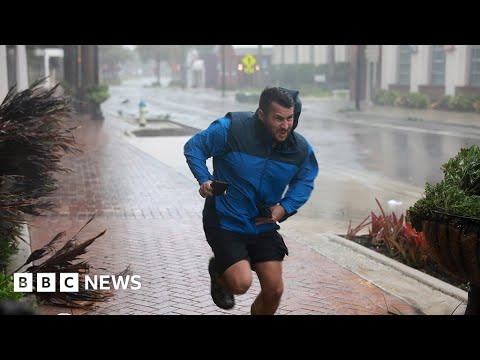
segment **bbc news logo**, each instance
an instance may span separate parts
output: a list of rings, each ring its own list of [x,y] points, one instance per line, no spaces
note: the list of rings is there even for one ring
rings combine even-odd
[[[14,273],[14,292],[33,292],[33,276],[36,275],[36,292],[79,292],[79,273],[59,273],[59,289],[56,288],[57,283],[56,279],[57,273]],[[92,275],[94,276],[84,275],[84,286],[85,290],[112,290],[112,288],[116,290],[123,289],[139,290],[141,287],[141,277],[138,275],[114,276],[116,275]]]

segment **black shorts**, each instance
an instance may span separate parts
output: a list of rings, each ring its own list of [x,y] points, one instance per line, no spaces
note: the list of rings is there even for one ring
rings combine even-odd
[[[276,231],[265,233],[258,235],[245,235],[218,228],[216,229],[210,229],[205,232],[207,241],[212,249],[216,260],[217,270],[221,275],[227,268],[242,260],[248,260],[252,266],[257,263],[268,261],[282,261],[285,255],[288,255],[288,249],[285,244],[282,236]]]
[[[248,260],[252,266],[256,263],[268,261],[282,261],[285,255],[288,255],[288,249],[284,242],[283,237],[276,231],[269,232],[256,235],[247,235],[222,229],[218,225],[218,219],[215,214],[214,201],[213,197],[207,197],[203,213],[203,219],[204,231],[208,242],[215,256],[217,267],[217,271],[221,274],[228,268],[234,264],[242,260]]]

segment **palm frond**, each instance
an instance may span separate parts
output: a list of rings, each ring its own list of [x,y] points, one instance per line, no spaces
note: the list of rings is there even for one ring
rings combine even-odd
[[[71,97],[54,96],[56,87],[48,90],[43,87],[44,79],[38,79],[27,89],[16,93],[15,85],[10,89],[0,107],[0,175],[5,176],[17,176],[13,193],[26,200],[42,198],[56,190],[56,182],[53,176],[54,172],[66,172],[71,171],[61,165],[62,156],[66,153],[76,153],[81,152],[76,143],[72,131],[77,127],[69,125],[73,109]],[[28,214],[38,215],[41,210],[51,209],[52,205],[48,200],[42,200],[21,206],[19,210]]]
[[[36,261],[42,258],[48,253],[52,253],[56,250],[55,249],[53,245],[63,237],[66,235],[66,231],[61,231],[63,232],[58,233],[50,242],[40,249],[33,251],[27,259],[25,263],[16,270],[15,269],[14,273],[17,272],[26,265],[34,261]]]
[[[113,292],[109,290],[103,290],[85,289],[85,275],[89,273],[91,267],[88,261],[80,257],[86,253],[89,246],[106,233],[106,229],[94,236],[81,242],[77,239],[80,233],[93,219],[93,215],[81,228],[74,236],[67,240],[65,244],[58,250],[53,250],[53,254],[39,265],[33,265],[26,269],[26,272],[35,273],[55,273],[57,281],[56,289],[59,289],[59,273],[79,273],[79,291],[66,293],[57,291],[53,293],[41,292],[36,292],[37,298],[46,303],[53,305],[58,305],[70,307],[89,308],[93,308],[96,302],[105,301],[113,295]],[[50,253],[59,240],[65,236],[65,232],[60,232],[46,245],[40,249],[34,251],[25,264],[26,265],[34,261],[42,259],[48,253]],[[119,274],[127,274],[131,271],[129,267]],[[36,280],[34,275],[33,284],[34,291],[37,287]]]
[[[81,151],[75,141],[73,131],[76,127],[72,122],[73,105],[70,97],[55,96],[56,87],[48,90],[43,85],[45,79],[38,79],[27,89],[17,92],[15,86],[11,87],[0,106],[0,250],[0,270],[5,268],[5,258],[2,254],[1,248],[11,244],[15,244],[21,225],[26,223],[25,214],[39,215],[45,210],[53,209],[53,204],[47,196],[57,189],[56,181],[54,174],[60,172],[69,172],[70,170],[62,165],[61,160],[66,153],[77,153]],[[38,256],[47,254],[43,251],[32,254],[32,261]]]

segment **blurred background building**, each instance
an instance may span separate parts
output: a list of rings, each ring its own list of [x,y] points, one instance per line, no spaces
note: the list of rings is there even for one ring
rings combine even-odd
[[[46,86],[52,86],[58,82],[78,99],[84,98],[86,90],[101,83],[115,84],[127,77],[156,75],[166,81],[158,86],[175,85],[190,88],[259,89],[267,85],[278,85],[301,88],[307,91],[342,91],[353,99],[371,101],[380,90],[393,91],[404,94],[413,93],[426,94],[433,102],[445,96],[480,96],[480,45],[246,45],[134,45],[127,47],[120,45],[0,45],[0,95],[4,96],[10,87],[16,84],[20,90],[40,77],[47,77]]]

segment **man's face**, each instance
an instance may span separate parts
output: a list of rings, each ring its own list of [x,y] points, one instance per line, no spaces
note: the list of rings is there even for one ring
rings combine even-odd
[[[265,127],[271,132],[274,142],[279,143],[284,142],[287,138],[293,127],[294,115],[294,107],[287,108],[283,107],[276,102],[272,102],[270,106],[270,111],[266,115],[261,109],[259,112],[259,116],[260,120],[264,123]]]

